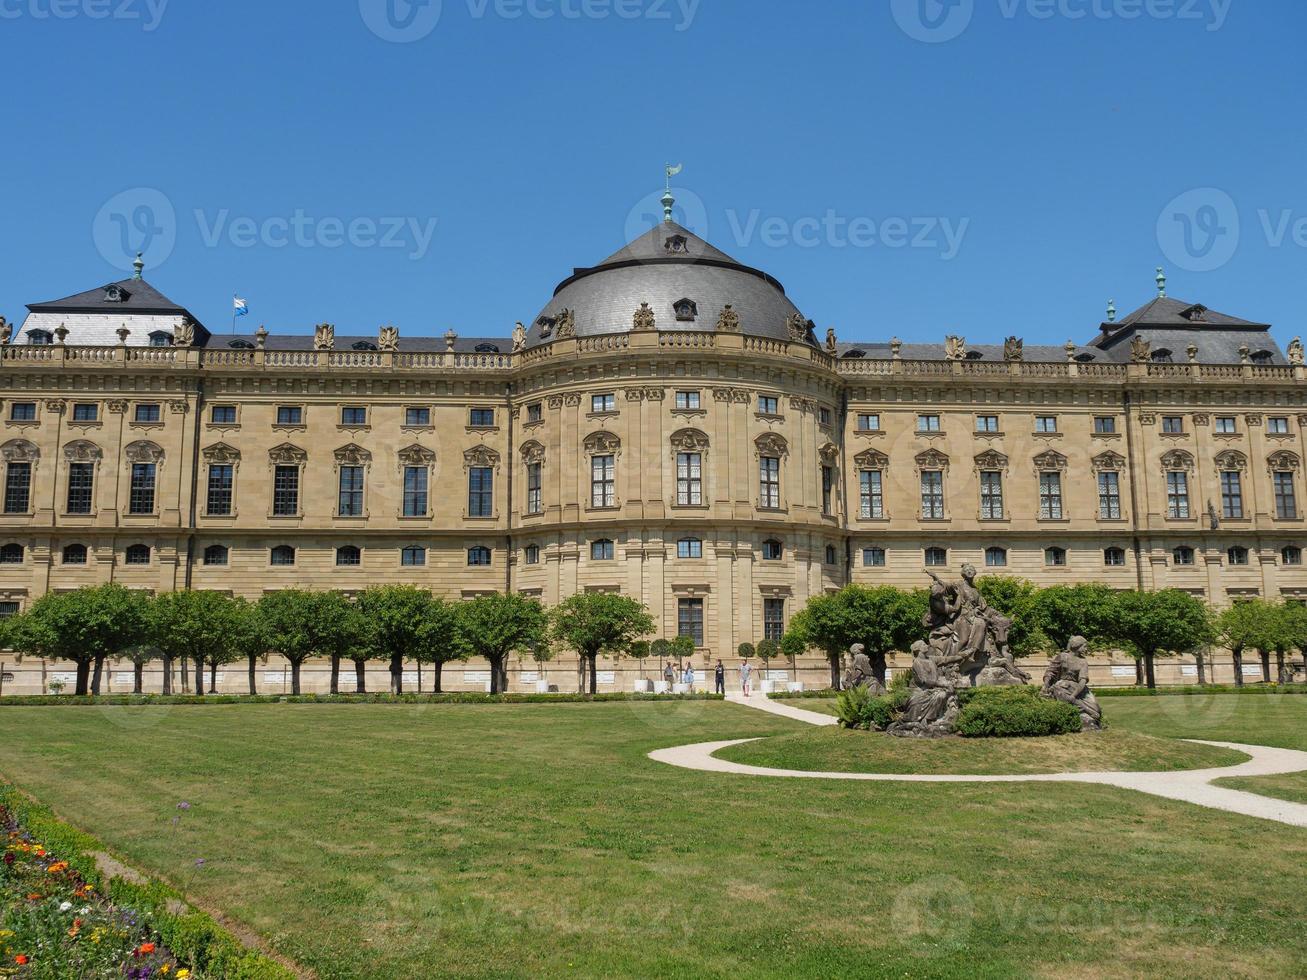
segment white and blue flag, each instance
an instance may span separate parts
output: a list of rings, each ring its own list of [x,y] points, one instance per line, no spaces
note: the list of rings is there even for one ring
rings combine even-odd
[[[234,316],[238,317],[247,315],[249,311],[246,300],[238,297],[234,297]]]

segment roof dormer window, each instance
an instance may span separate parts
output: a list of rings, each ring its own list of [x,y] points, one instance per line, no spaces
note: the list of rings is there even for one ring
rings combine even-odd
[[[1159,364],[1168,363],[1173,363],[1173,353],[1170,349],[1161,348],[1151,353],[1151,362]]]
[[[968,350],[965,356],[967,360],[980,360],[984,356],[982,352],[974,350]]]
[[[688,240],[685,236],[677,234],[669,237],[665,240],[664,245],[665,251],[669,254],[688,254]]]
[[[254,345],[250,341],[242,339],[234,339],[227,342],[227,346],[232,349],[245,350],[249,350],[254,349]]]
[[[1085,352],[1075,355],[1074,360],[1080,363],[1088,363],[1096,359],[1094,354]]]
[[[697,316],[697,305],[694,301],[686,298],[676,301],[673,305],[677,321],[694,321]]]
[[[1269,351],[1265,350],[1261,350],[1251,354],[1251,359],[1254,364],[1267,365],[1271,364],[1273,360],[1273,354]]]
[[[118,284],[110,285],[105,288],[104,300],[107,302],[116,303],[124,302],[128,299],[130,294]]]
[[[1206,307],[1200,304],[1197,304],[1181,311],[1180,316],[1192,322],[1203,322],[1208,311]]]
[[[164,331],[155,331],[148,334],[149,346],[154,347],[168,347],[173,346],[174,340],[172,333]]]
[[[487,353],[500,353],[499,346],[492,343],[480,343],[475,346],[474,351],[477,353],[489,354]]]
[[[367,341],[359,341],[352,344],[352,349],[359,351],[374,351],[378,350],[377,344]]]
[[[28,345],[47,346],[53,344],[53,334],[49,331],[34,329],[27,332]]]
[[[844,353],[841,357],[853,359],[862,358],[866,357],[866,352],[861,349],[854,348]]]
[[[555,318],[546,316],[542,316],[537,320],[536,324],[540,329],[540,336],[543,340],[551,335],[556,322]]]

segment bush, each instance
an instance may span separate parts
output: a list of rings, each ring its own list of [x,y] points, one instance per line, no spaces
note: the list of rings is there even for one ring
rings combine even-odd
[[[841,691],[837,699],[837,712],[843,727],[867,730],[883,730],[900,715],[910,696],[907,688],[898,688],[880,696],[872,696],[866,686],[858,686]]]
[[[1080,712],[1072,705],[1042,697],[1036,688],[1028,686],[966,688],[959,693],[962,706],[956,725],[958,734],[971,738],[1000,737],[1038,737],[1081,732]]]

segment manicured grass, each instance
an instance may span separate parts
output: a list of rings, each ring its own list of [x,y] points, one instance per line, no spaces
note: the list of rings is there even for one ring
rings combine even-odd
[[[730,761],[772,768],[810,771],[942,774],[1020,774],[1074,771],[1129,771],[1144,772],[1221,767],[1246,762],[1249,756],[1235,751],[1143,735],[1121,729],[1041,738],[997,739],[902,739],[881,733],[827,727],[773,737],[724,749],[716,754]]]
[[[656,764],[645,753],[672,744],[798,732],[800,724],[721,702],[631,703],[542,706],[271,705],[159,708],[0,708],[0,770],[130,860],[264,936],[271,946],[328,978],[441,976],[902,977],[1301,975],[1307,968],[1307,935],[1300,916],[1307,832],[1108,787],[1067,784],[931,785],[794,781],[693,772]],[[1141,699],[1128,725],[1168,735],[1185,721]]]

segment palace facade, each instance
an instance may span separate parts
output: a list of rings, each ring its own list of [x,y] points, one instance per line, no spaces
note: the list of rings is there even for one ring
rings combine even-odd
[[[407,337],[391,326],[367,336],[344,336],[325,324],[309,335],[215,335],[137,275],[59,301],[33,304],[22,327],[4,326],[0,362],[4,498],[0,535],[0,611],[14,613],[44,592],[112,581],[147,590],[212,589],[252,597],[287,586],[354,591],[376,583],[414,583],[451,598],[510,589],[552,604],[577,591],[621,591],[648,604],[664,637],[688,632],[707,656],[731,657],[739,643],[777,636],[809,597],[855,582],[923,586],[923,568],[954,576],[963,563],[1048,584],[1095,580],[1121,589],[1179,587],[1220,606],[1243,597],[1306,597],[1303,459],[1307,452],[1307,385],[1301,343],[1278,347],[1267,326],[1166,297],[1165,285],[1137,312],[1099,324],[1086,343],[1055,347],[899,341],[851,343],[821,334],[770,274],[744,266],[669,219],[601,263],[566,278],[537,317],[505,337]]]

